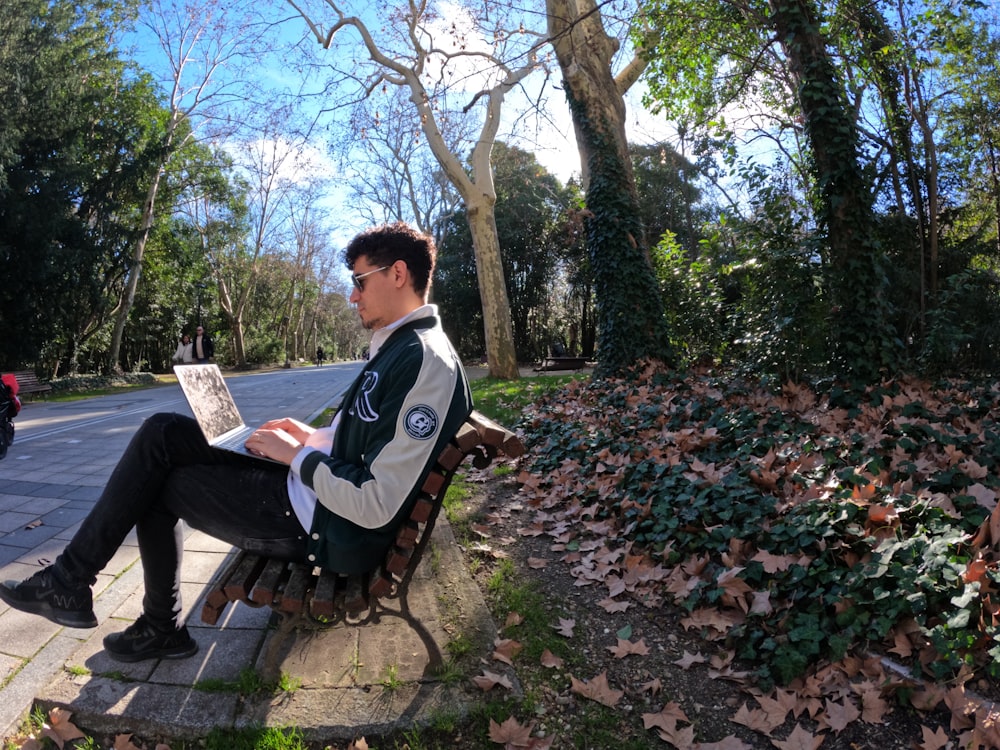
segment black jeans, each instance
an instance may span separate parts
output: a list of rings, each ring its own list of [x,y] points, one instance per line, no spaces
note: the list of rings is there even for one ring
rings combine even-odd
[[[286,487],[287,467],[209,447],[194,419],[178,414],[158,413],[146,420],[136,433],[118,463],[94,508],[56,561],[56,573],[68,582],[93,584],[134,526],[144,571],[144,613],[158,628],[178,627],[180,611],[180,566],[183,548],[182,520],[193,528],[244,549],[302,562],[306,557],[306,534],[291,508]]]

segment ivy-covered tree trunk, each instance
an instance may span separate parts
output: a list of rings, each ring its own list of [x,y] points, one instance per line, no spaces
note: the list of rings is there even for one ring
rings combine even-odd
[[[618,43],[605,33],[599,12],[591,0],[547,0],[550,38],[561,68],[583,165],[587,207],[586,230],[588,251],[595,281],[595,309],[598,327],[597,348],[598,376],[616,374],[646,358],[672,363],[673,359],[660,293],[645,241],[631,161],[625,133],[625,106],[620,82],[611,73],[611,62]]]
[[[830,299],[831,330],[830,357],[834,372],[848,380],[870,382],[876,380],[882,371],[896,368],[898,347],[891,323],[883,255],[875,238],[869,187],[859,165],[858,132],[834,65],[828,54],[813,0],[771,0],[772,21],[794,77],[811,154],[811,169],[815,187],[815,213],[828,238],[828,256],[825,261],[827,291]]]

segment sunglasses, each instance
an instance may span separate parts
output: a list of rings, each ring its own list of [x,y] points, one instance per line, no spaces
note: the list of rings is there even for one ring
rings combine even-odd
[[[371,275],[389,268],[391,267],[387,265],[361,274],[352,274],[351,277],[355,288],[360,292],[364,292],[364,285],[362,284],[362,280]]]

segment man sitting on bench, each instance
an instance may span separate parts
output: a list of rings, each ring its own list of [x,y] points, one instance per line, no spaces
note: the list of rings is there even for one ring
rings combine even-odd
[[[199,647],[180,619],[180,567],[183,543],[181,522],[240,548],[349,574],[376,568],[410,510],[436,457],[471,412],[472,400],[463,367],[441,327],[435,306],[426,304],[437,251],[432,239],[399,222],[371,229],[354,238],[343,253],[355,285],[350,297],[364,326],[373,331],[369,360],[350,388],[331,427],[317,430],[290,418],[271,420],[249,437],[247,448],[281,463],[266,462],[209,447],[194,419],[179,414],[156,414],[143,423],[126,449],[96,504],[56,561],[21,583],[0,584],[0,598],[15,609],[40,615],[66,627],[96,628],[91,586],[132,529],[136,529],[144,576],[143,614],[130,627],[103,640],[108,654],[122,661],[191,657]]]

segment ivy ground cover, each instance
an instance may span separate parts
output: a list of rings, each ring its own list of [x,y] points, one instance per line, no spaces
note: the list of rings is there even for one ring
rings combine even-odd
[[[603,607],[680,605],[687,611],[684,626],[728,650],[752,669],[760,686],[793,686],[835,663],[880,653],[941,689],[915,693],[914,684],[900,679],[895,697],[923,708],[947,706],[955,712],[954,724],[968,728],[970,741],[996,745],[993,703],[1000,670],[1000,601],[997,550],[1000,543],[1000,512],[997,508],[1000,460],[1000,383],[889,381],[859,393],[790,384],[773,387],[705,372],[679,374],[650,366],[620,380],[575,381],[529,408],[521,427],[533,451],[520,479],[525,500],[534,508],[533,521],[522,533],[548,535],[581,581],[607,587]]]

